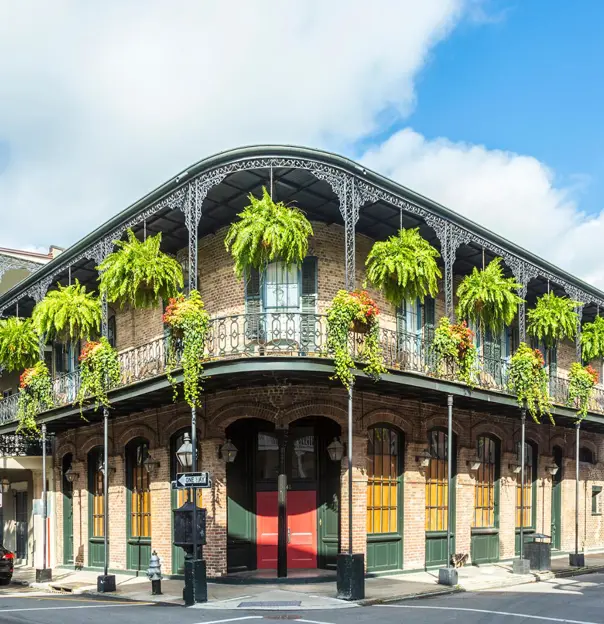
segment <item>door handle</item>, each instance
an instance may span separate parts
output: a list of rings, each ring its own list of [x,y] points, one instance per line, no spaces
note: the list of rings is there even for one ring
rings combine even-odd
[[[287,543],[290,544],[291,542],[291,529],[288,528],[288,530]]]

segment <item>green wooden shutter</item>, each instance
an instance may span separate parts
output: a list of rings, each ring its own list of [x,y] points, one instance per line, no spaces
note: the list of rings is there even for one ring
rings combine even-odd
[[[320,338],[317,334],[317,319],[316,314],[317,310],[318,288],[318,265],[317,258],[312,256],[304,259],[301,270],[301,282],[300,309],[301,313],[300,332],[301,351],[306,352],[310,351],[313,352],[317,350],[317,346],[320,342]]]
[[[258,270],[252,268],[246,279],[245,289],[246,307],[245,335],[247,340],[260,340],[262,332],[262,306],[260,276]]]

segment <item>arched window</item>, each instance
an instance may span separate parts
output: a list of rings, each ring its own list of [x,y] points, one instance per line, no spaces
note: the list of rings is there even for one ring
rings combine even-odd
[[[477,457],[481,463],[476,473],[475,488],[474,521],[473,528],[496,528],[496,508],[497,504],[495,487],[499,477],[499,446],[497,440],[488,436],[480,436],[477,441]]]
[[[90,529],[90,537],[104,537],[104,478],[102,470],[103,468],[103,451],[102,447],[96,447],[89,452],[87,465],[88,467],[88,487],[90,495],[90,506],[91,510],[90,515],[91,520]]]
[[[524,488],[522,488],[521,479],[521,472],[517,472],[516,501],[516,527],[521,527],[521,507],[523,501],[524,503],[524,516],[522,526],[525,528],[535,528],[536,511],[534,504],[537,473],[537,447],[533,443],[527,442],[525,445],[525,467]],[[521,446],[519,442],[517,445],[517,460],[519,466],[521,461]]]
[[[579,452],[579,461],[583,463],[595,464],[595,460],[593,451],[587,447],[580,447]]]
[[[394,429],[386,426],[372,427],[368,432],[368,471],[367,494],[367,534],[397,533],[400,529],[399,521],[400,477],[402,472],[400,433]]]
[[[127,472],[128,487],[130,494],[130,508],[129,531],[130,537],[142,537],[147,538],[151,537],[150,479],[150,475],[143,464],[148,455],[149,443],[143,439],[137,439],[130,442],[126,448]]]
[[[426,518],[425,523],[426,531],[446,531],[448,522],[448,457],[447,453],[448,441],[447,431],[440,429],[435,429],[429,432],[429,445],[430,461],[426,475]]]

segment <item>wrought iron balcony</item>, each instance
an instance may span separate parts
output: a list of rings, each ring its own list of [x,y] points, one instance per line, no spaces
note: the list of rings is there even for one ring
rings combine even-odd
[[[0,457],[42,457],[42,440],[28,438],[20,435],[8,434],[0,435]],[[52,452],[52,439],[47,437],[46,444],[46,453],[50,456]]]
[[[206,342],[206,361],[275,356],[330,358],[327,347],[327,320],[325,315],[275,312],[247,314],[220,317],[212,319]],[[437,366],[431,346],[431,332],[429,328],[421,335],[381,328],[380,341],[385,364],[391,370],[459,382],[459,374],[454,364],[446,361]],[[161,337],[141,346],[127,349],[119,353],[121,376],[118,388],[163,375],[167,372],[167,338]],[[474,387],[507,393],[508,360],[479,354],[472,381]],[[79,370],[57,376],[53,381],[54,407],[61,407],[74,403],[79,387]],[[552,377],[549,391],[555,403],[566,406],[568,395],[568,380],[560,377]],[[0,425],[16,419],[18,394],[0,401]],[[350,345],[354,358],[358,363],[363,363],[365,342],[363,334],[350,334]],[[597,386],[592,395],[590,411],[604,415],[604,389]]]

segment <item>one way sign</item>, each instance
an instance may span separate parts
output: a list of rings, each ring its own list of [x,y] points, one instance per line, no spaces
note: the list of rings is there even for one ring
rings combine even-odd
[[[193,488],[210,488],[210,478],[208,472],[193,472],[191,473],[177,473],[174,483],[176,488],[180,489]]]

